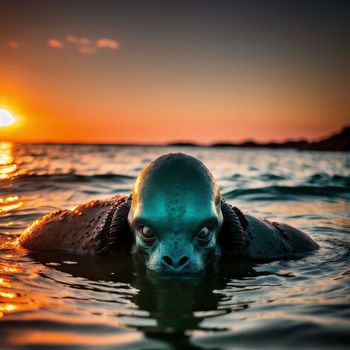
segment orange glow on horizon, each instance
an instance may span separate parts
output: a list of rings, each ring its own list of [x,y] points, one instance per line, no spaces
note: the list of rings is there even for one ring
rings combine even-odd
[[[90,85],[87,90],[74,87],[67,89],[63,86],[37,87],[39,96],[25,96],[22,91],[27,87],[16,86],[14,93],[18,98],[12,97],[7,93],[7,100],[0,99],[0,108],[11,110],[17,119],[12,125],[0,129],[0,140],[19,142],[49,142],[106,143],[164,143],[178,141],[197,142],[207,144],[214,142],[238,142],[253,140],[265,142],[304,138],[311,140],[322,138],[342,128],[346,123],[345,113],[339,113],[339,118],[328,118],[330,107],[326,109],[321,105],[316,108],[315,103],[299,101],[292,111],[286,101],[260,101],[255,107],[240,95],[231,103],[220,103],[214,101],[217,96],[210,102],[210,92],[207,93],[206,102],[188,100],[184,97],[171,96],[161,91],[156,91],[160,103],[153,103],[148,94],[137,96],[137,104],[133,103],[132,91],[123,91],[124,98],[115,103],[113,98],[104,96],[102,91]],[[57,104],[57,95],[61,95],[62,104]],[[120,95],[117,89],[115,96]]]
[[[22,114],[12,125],[0,129],[0,139],[15,142],[49,142],[106,143],[163,143],[179,141],[199,142],[205,144],[222,141],[229,142],[241,142],[249,140],[254,140],[264,142],[306,138],[312,140],[328,136],[332,132],[339,130],[346,124],[340,119],[337,123],[322,116],[323,123],[318,122],[322,111],[314,111],[314,118],[309,117],[306,113],[299,123],[293,123],[293,113],[286,108],[278,111],[276,106],[277,115],[284,114],[286,119],[280,120],[269,113],[264,113],[257,111],[250,112],[242,107],[241,111],[231,112],[229,110],[209,109],[197,107],[198,111],[180,112],[187,107],[176,109],[166,110],[167,106],[159,104],[158,109],[145,101],[140,101],[140,106],[130,106],[127,101],[113,111],[114,107],[110,102],[103,105],[85,106],[75,102],[69,108],[63,105],[55,107],[56,111],[51,110],[50,102],[29,106],[27,112]],[[92,53],[93,48],[87,48],[86,54]],[[244,117],[233,117],[240,114]],[[255,117],[248,116],[256,113]]]

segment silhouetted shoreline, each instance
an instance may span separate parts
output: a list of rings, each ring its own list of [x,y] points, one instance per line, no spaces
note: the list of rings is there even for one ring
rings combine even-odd
[[[56,141],[48,142],[44,141],[36,142],[13,142],[19,144],[65,145],[80,145],[103,146],[111,146],[136,147],[143,146],[152,147],[167,146],[190,147],[237,148],[259,148],[282,149],[310,150],[313,151],[340,151],[344,152],[350,150],[350,126],[348,126],[343,128],[340,132],[331,134],[330,136],[313,141],[308,141],[304,139],[295,141],[293,140],[289,140],[282,142],[270,142],[266,143],[258,142],[252,140],[238,143],[232,142],[217,142],[210,144],[204,144],[187,141],[178,141],[166,143],[102,143],[95,142],[91,143],[77,142],[62,142]]]
[[[277,142],[261,143],[253,141],[248,141],[239,143],[221,142],[217,142],[208,146],[213,147],[228,148],[232,147],[247,148],[261,148],[284,149],[310,150],[325,151],[350,151],[350,126],[343,128],[341,132],[336,133],[317,141],[308,141],[303,139],[296,141],[288,140],[284,142]],[[189,142],[173,142],[166,145],[175,146],[200,146],[202,145]]]

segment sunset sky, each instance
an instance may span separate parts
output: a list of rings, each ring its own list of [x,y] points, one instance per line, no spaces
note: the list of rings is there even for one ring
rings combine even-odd
[[[350,1],[273,1],[251,0],[211,1],[173,0],[150,1],[134,0],[113,1],[99,0],[34,0],[28,1],[0,0],[0,108],[11,111],[17,120],[13,125],[0,128],[0,138],[17,141],[83,142],[124,143],[163,142],[185,140],[207,143],[218,141],[239,141],[250,139],[262,141],[305,138],[312,139],[327,135],[350,123]]]

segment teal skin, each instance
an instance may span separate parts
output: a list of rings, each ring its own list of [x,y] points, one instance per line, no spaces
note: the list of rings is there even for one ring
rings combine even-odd
[[[128,223],[134,236],[134,242],[133,253],[142,259],[145,265],[149,270],[163,273],[196,273],[205,270],[206,265],[214,255],[221,255],[221,248],[218,239],[224,221],[221,204],[222,200],[219,188],[209,170],[197,159],[181,153],[164,155],[150,163],[141,173],[137,179],[133,191],[131,207],[128,216]],[[250,215],[245,215],[248,224],[246,229],[248,254],[247,258],[251,260],[297,258],[318,248],[317,243],[305,233],[288,225],[273,223],[266,220],[260,220]]]
[[[215,253],[218,234],[223,222],[223,217],[221,211],[221,196],[218,186],[207,168],[198,160],[190,156],[182,154],[169,154],[161,157],[152,162],[141,172],[134,186],[132,203],[128,218],[129,224],[135,238],[134,253],[143,259],[146,266],[149,270],[160,272],[181,273],[194,273],[202,271],[210,259]]]

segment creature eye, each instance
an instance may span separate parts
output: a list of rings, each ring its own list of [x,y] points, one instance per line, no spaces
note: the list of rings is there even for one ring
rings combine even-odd
[[[198,232],[196,236],[198,240],[206,242],[207,240],[208,242],[210,238],[212,233],[211,229],[209,227],[205,226]]]
[[[154,235],[153,230],[146,226],[141,226],[140,228],[140,232],[142,236],[146,241],[150,241],[154,239],[155,237],[155,233]]]

